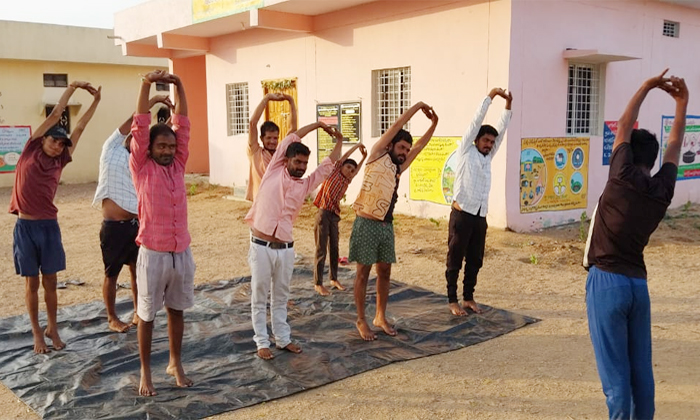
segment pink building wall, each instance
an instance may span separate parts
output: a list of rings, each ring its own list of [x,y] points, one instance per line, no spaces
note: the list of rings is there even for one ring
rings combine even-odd
[[[700,10],[681,7],[665,3],[645,1],[634,2],[610,1],[536,1],[512,0],[513,13],[510,71],[510,85],[519,99],[515,104],[515,110],[509,133],[510,142],[507,154],[506,194],[508,226],[521,232],[578,220],[583,210],[520,214],[518,184],[519,180],[520,138],[535,137],[558,137],[566,135],[566,114],[568,63],[561,55],[566,48],[597,49],[602,53],[621,54],[641,58],[636,60],[609,63],[604,67],[603,120],[617,120],[622,113],[629,99],[645,79],[659,73],[666,67],[670,67],[672,73],[685,78],[691,93],[688,114],[700,114],[700,74],[697,60],[700,53]],[[592,136],[590,140],[589,193],[587,213],[590,217],[607,178],[608,166],[602,166],[602,136]],[[673,115],[675,109],[673,100],[662,91],[651,92],[640,111],[639,126],[660,135],[661,115]],[[679,206],[689,201],[700,201],[700,180],[678,181],[672,206]],[[662,37],[663,19],[681,23],[680,38]]]
[[[506,1],[495,2],[469,1],[435,7],[429,2],[384,2],[362,6],[322,16],[316,20],[317,31],[311,34],[255,30],[212,39],[207,60],[209,140],[210,148],[211,182],[244,187],[248,174],[248,163],[245,151],[247,135],[227,136],[226,127],[225,89],[227,83],[249,82],[250,113],[262,98],[261,80],[289,77],[297,77],[300,126],[314,122],[317,103],[360,100],[362,104],[362,138],[369,148],[379,139],[372,137],[372,70],[411,66],[411,102],[423,101],[433,106],[440,118],[436,136],[461,136],[466,129],[477,106],[492,86],[507,86],[510,36],[510,3]],[[440,217],[449,215],[449,206],[408,200],[409,174],[405,173],[401,182],[397,211],[425,217]],[[505,171],[494,170],[490,216],[498,225],[505,226]],[[430,122],[420,113],[411,122],[410,132],[416,136],[423,135]],[[495,124],[504,105],[503,101],[496,101],[486,121]],[[348,189],[348,201],[352,203],[362,184],[359,177]],[[313,163],[316,155],[316,133],[306,136],[305,143],[312,149]],[[505,165],[504,151],[495,165]],[[425,6],[416,11],[416,3],[421,3]]]

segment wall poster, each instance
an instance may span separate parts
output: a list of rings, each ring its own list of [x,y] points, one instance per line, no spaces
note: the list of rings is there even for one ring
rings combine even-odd
[[[521,146],[519,190],[520,198],[520,213],[527,213],[576,209],[585,209],[587,205],[588,174],[589,156],[589,138],[576,138],[565,137],[561,138],[522,138]]]
[[[0,173],[11,173],[15,171],[17,163],[26,143],[31,137],[31,126],[0,126]]]
[[[409,188],[409,199],[417,201],[426,201],[450,206],[453,200],[455,173],[457,169],[458,157],[456,151],[462,137],[432,137],[429,143],[416,158],[410,167]]]
[[[361,102],[345,102],[343,103],[317,104],[317,121],[322,122],[328,125],[339,129],[343,137],[343,144],[355,144],[361,141]],[[326,156],[330,155],[335,144],[332,137],[322,130],[317,130],[318,152],[318,162],[320,163]]]
[[[694,115],[686,115],[686,129],[681,149],[681,153],[679,161],[677,180],[700,178],[700,116]],[[661,156],[660,164],[662,164],[663,156],[667,146],[672,125],[675,118],[672,116],[662,116]]]

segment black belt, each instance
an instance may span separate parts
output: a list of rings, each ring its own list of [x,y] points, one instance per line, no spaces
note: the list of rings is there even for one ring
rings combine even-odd
[[[250,242],[260,245],[268,247],[272,249],[286,249],[293,248],[294,242],[285,243],[277,242],[270,242],[266,241],[253,237],[252,237]]]

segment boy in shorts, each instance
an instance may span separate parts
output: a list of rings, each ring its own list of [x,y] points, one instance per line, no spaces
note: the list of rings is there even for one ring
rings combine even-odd
[[[87,124],[92,117],[101,98],[101,88],[95,88],[87,82],[73,82],[66,89],[56,106],[27,142],[16,166],[16,173],[9,212],[19,216],[14,229],[13,251],[16,273],[26,278],[26,300],[34,341],[34,352],[41,354],[50,352],[43,337],[51,338],[55,351],[65,347],[59,336],[57,325],[57,272],[65,270],[66,263],[57,216],[58,209],[53,203],[63,168],[72,161],[72,155]],[[73,93],[80,88],[88,91],[94,98],[92,104],[79,121],[70,137],[63,127],[57,125]],[[47,307],[47,327],[42,333],[38,317],[40,273]]]

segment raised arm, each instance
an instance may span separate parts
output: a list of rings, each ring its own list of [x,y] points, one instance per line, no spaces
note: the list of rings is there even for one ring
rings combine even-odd
[[[295,102],[293,97],[289,95],[285,94],[283,94],[284,99],[288,101],[290,105],[290,114],[291,120],[290,125],[289,132],[296,132],[298,128],[297,119],[297,111]]]
[[[424,135],[411,148],[407,156],[405,162],[401,166],[401,172],[405,171],[411,164],[412,162],[417,156],[425,147],[429,142],[433,135],[435,130],[438,123],[438,117],[434,110],[430,107],[426,109],[424,107],[423,111],[427,118],[431,119],[431,125]]]
[[[351,180],[358,174],[367,157],[367,150],[363,143],[358,143],[360,146],[360,150],[363,156],[352,175]]]
[[[499,95],[503,97],[506,101],[506,105],[504,110],[496,126],[496,128],[498,135],[494,141],[494,145],[490,153],[492,156],[497,152],[501,145],[510,121],[512,114],[511,108],[513,99],[512,92],[508,91],[507,94],[504,90],[503,93]]]
[[[95,90],[89,90],[93,97],[93,102],[83,116],[79,119],[78,123],[72,133],[71,138],[72,146],[68,149],[71,156],[76,148],[79,140],[82,134],[88,123],[92,118],[99,103],[101,99],[101,85]]]
[[[663,157],[663,163],[672,163],[678,167],[681,148],[685,132],[687,106],[689,97],[689,93],[684,79],[675,77],[670,77],[673,89],[668,92],[676,101],[675,115],[673,125],[670,133],[667,147]]]
[[[258,137],[258,123],[270,100],[275,100],[272,98],[277,98],[279,94],[267,93],[263,98],[255,110],[249,121],[249,136],[248,143],[250,152],[255,152],[259,148]]]
[[[91,94],[97,90],[89,84],[91,83],[80,81],[74,81],[66,88],[58,102],[54,107],[51,113],[44,121],[34,132],[30,141],[37,139],[42,138],[48,130],[59,122],[62,114],[64,111],[70,98],[78,88],[88,90]]]
[[[618,128],[615,140],[613,146],[613,151],[622,144],[631,142],[631,135],[638,117],[639,112],[641,105],[650,91],[655,88],[659,88],[668,92],[672,89],[670,79],[664,77],[668,70],[668,67],[659,75],[645,81],[629,102],[624,112],[618,122]]]
[[[335,128],[327,127],[323,129],[335,139],[335,145],[329,156],[329,157],[334,163],[339,161],[341,157],[342,148],[343,140],[343,135]]]
[[[363,143],[359,142],[354,145],[338,160],[343,161],[344,161],[348,159],[354,152],[356,150],[362,146],[362,144]]]
[[[164,77],[165,81],[175,85],[174,101],[175,101],[173,113],[177,115],[187,117],[188,115],[188,106],[184,86],[179,76],[169,73]]]
[[[370,159],[374,160],[385,153],[390,146],[392,140],[399,131],[415,114],[419,110],[429,108],[424,102],[418,102],[403,113],[385,133],[383,133],[378,142],[372,147]]]
[[[327,130],[331,129],[325,123],[321,122],[315,122],[301,128],[295,131],[295,134],[300,138],[304,137],[311,132],[317,130],[318,128],[322,128],[332,136],[332,134]]]
[[[150,104],[149,97],[151,84],[163,79],[165,72],[161,70],[155,70],[142,77],[137,99],[136,114],[133,118],[131,130],[132,137],[130,145],[130,160],[129,162],[132,175],[138,174],[148,158],[150,115]]]

